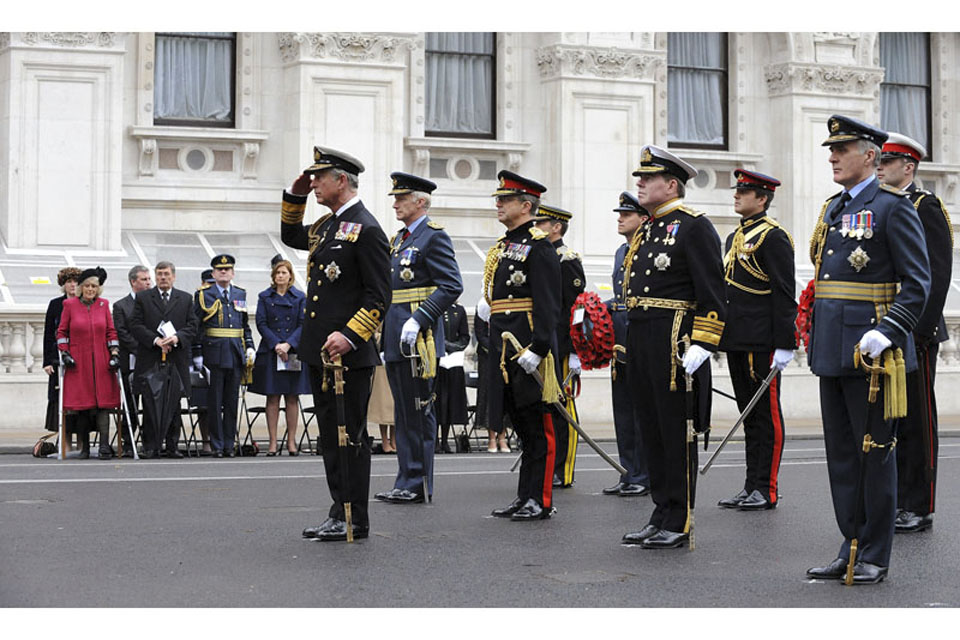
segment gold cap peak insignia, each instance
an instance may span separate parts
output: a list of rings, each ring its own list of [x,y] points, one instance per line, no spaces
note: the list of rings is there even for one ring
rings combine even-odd
[[[227,258],[224,256],[222,256],[220,260],[221,264],[226,263],[228,262]]]
[[[642,152],[641,162],[651,162],[653,158],[651,151],[648,149],[644,149],[643,154]]]
[[[398,182],[399,181],[395,178],[393,178],[392,181],[393,187],[394,189],[397,188]]]
[[[830,128],[831,132],[835,132],[838,131],[840,124],[837,120],[831,120],[830,124]]]
[[[505,182],[504,178],[501,177],[499,181],[499,186],[500,188],[504,188],[505,186]]]
[[[319,163],[322,155],[320,151],[317,147],[314,147],[314,161],[315,163]]]

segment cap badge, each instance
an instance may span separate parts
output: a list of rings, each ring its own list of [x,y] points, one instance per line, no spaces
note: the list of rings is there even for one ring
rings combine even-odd
[[[314,161],[315,163],[319,163],[321,159],[322,154],[321,154],[320,150],[315,147],[314,150]]]
[[[221,256],[220,263],[223,264],[227,263],[228,261],[227,257],[225,256]]]
[[[648,149],[644,149],[641,158],[641,162],[647,163],[652,162],[653,157],[652,152]]]
[[[863,248],[858,246],[855,250],[851,252],[847,259],[850,264],[854,269],[858,273],[865,268],[870,259],[866,252]]]
[[[830,128],[831,132],[837,132],[839,129],[840,125],[839,121],[835,120],[831,120],[830,123]]]

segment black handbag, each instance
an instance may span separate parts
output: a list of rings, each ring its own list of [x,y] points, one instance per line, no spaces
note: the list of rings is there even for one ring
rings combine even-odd
[[[45,435],[40,438],[34,446],[32,452],[32,456],[39,458],[46,457],[52,454],[56,453],[56,446],[47,440],[50,438],[57,435],[57,432],[53,432]]]

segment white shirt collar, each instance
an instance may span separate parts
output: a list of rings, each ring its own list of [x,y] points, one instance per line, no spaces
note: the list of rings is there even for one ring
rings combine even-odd
[[[341,207],[336,211],[334,213],[335,217],[339,217],[339,215],[360,201],[359,193],[349,200]]]

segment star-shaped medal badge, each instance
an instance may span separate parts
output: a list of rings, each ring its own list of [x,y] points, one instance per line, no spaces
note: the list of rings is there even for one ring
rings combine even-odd
[[[850,264],[858,273],[865,268],[870,259],[870,258],[864,249],[858,246],[855,250],[851,252],[847,259]]]
[[[510,276],[507,284],[514,286],[519,286],[523,285],[526,281],[526,276],[524,272],[520,271],[514,271]]]
[[[670,256],[665,253],[659,253],[654,259],[654,266],[660,271],[664,271],[668,269],[671,263]]]
[[[328,266],[325,271],[327,277],[330,282],[333,282],[338,279],[338,278],[341,273],[339,266],[335,262],[331,262]]]

